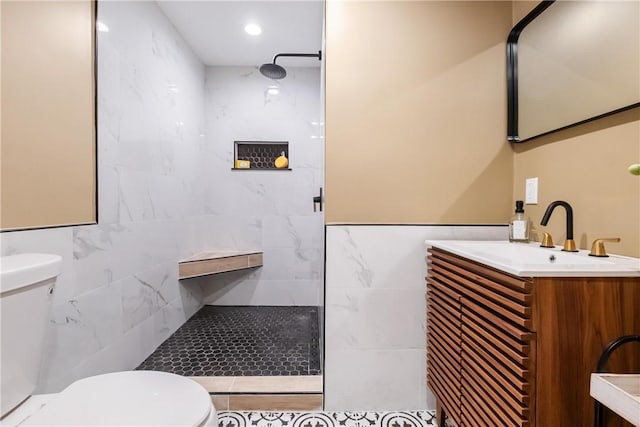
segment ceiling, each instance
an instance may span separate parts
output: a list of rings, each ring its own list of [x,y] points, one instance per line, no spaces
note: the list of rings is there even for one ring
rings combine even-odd
[[[205,64],[211,66],[258,66],[264,63],[271,62],[277,53],[317,53],[322,47],[322,33],[324,2],[315,0],[277,1],[244,1],[240,0],[224,1],[211,0],[207,1],[171,1],[159,0],[158,4],[189,45]],[[313,67],[321,65],[316,58],[278,58],[278,64],[285,66],[298,66]],[[252,36],[244,32],[245,25],[251,22],[262,26],[262,35]]]

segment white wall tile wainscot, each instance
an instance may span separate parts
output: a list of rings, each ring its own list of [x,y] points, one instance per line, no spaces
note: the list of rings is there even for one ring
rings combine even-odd
[[[426,306],[425,302],[426,250],[424,243],[426,239],[485,240],[506,240],[508,236],[507,226],[420,225],[327,225],[326,229],[325,370],[325,410],[394,410],[435,409],[435,401],[426,386]]]

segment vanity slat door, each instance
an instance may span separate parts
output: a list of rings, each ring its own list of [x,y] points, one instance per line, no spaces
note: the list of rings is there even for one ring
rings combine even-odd
[[[532,330],[532,282],[469,261],[447,252],[435,248],[430,250],[429,277],[435,284],[433,293],[440,293],[443,286],[460,297],[460,313],[459,324],[460,348],[460,410],[463,427],[478,425],[479,420],[505,426],[534,426],[534,407],[535,361],[532,356],[535,352],[531,344],[536,339]],[[439,318],[442,311],[434,308],[432,324],[442,323]]]
[[[467,261],[457,256],[437,249],[432,249],[431,257],[432,274],[464,296],[484,306],[491,311],[498,315],[508,319],[526,329],[532,329],[532,282],[485,267]]]
[[[438,277],[430,275],[427,279],[427,345],[428,349],[427,366],[427,384],[437,397],[440,410],[437,417],[442,417],[443,411],[460,427],[464,426],[461,416],[461,368],[460,364],[461,346],[461,316],[460,295],[456,290],[450,287]]]
[[[437,248],[433,248],[429,250],[430,260],[441,259],[447,261],[451,264],[458,266],[462,269],[462,275],[473,277],[477,274],[480,277],[484,277],[501,282],[504,289],[512,289],[525,294],[530,294],[533,287],[532,281],[528,280],[524,280],[520,277],[509,275],[501,271],[477,263]]]
[[[463,370],[463,377],[462,410],[463,415],[469,413],[475,413],[479,416],[483,417],[486,421],[481,425],[500,425],[506,427],[519,426],[528,427],[531,425],[528,419],[529,411],[527,407],[520,407],[516,409],[504,402],[501,394],[486,386],[484,379],[467,372]]]

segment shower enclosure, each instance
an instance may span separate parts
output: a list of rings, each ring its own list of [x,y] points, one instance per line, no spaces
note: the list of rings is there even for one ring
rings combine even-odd
[[[99,94],[106,98],[99,106],[99,116],[122,114],[131,128],[101,125],[102,143],[114,138],[114,144],[102,146],[103,159],[109,160],[110,149],[124,151],[122,132],[133,142],[155,146],[155,154],[148,159],[149,175],[160,184],[145,196],[146,175],[129,174],[120,194],[127,199],[119,211],[134,218],[138,212],[130,210],[149,198],[149,207],[139,212],[143,217],[179,217],[178,262],[203,251],[262,251],[263,266],[181,280],[178,289],[198,298],[202,308],[173,333],[139,364],[138,369],[164,370],[191,377],[209,389],[219,409],[243,407],[249,409],[321,408],[322,402],[322,321],[324,286],[324,215],[316,206],[323,186],[324,127],[322,61],[288,54],[278,58],[279,66],[286,68],[286,78],[274,79],[261,74],[259,65],[280,52],[321,52],[323,2],[162,2],[152,3],[122,2],[98,2],[98,19],[110,30],[97,33]],[[228,28],[223,23],[245,13],[235,8],[253,9],[257,17],[261,9],[288,8],[281,13],[291,24],[303,20],[292,18],[298,13],[309,15],[311,10],[318,18],[312,26],[317,37],[310,48],[284,42],[272,48],[264,48],[250,59],[240,59],[236,53],[249,52],[231,33],[220,33],[201,44],[197,39],[207,30]],[[236,141],[286,143],[287,165],[283,168],[236,168]],[[175,117],[175,122],[155,121],[152,115],[139,124],[128,119],[138,116],[135,95],[161,100],[155,107],[163,110],[163,116]],[[136,278],[142,286],[139,295],[131,295],[131,309],[137,319],[152,306],[146,299],[161,303],[163,292],[151,292],[143,278]],[[227,49],[213,59],[201,47],[214,44],[223,39]],[[160,185],[176,170],[185,170],[190,178],[171,183],[171,189]],[[135,141],[137,125],[156,131],[154,140]],[[146,22],[150,32],[134,38],[135,15]],[[131,92],[131,103],[118,107],[116,93]],[[193,203],[175,203],[175,198],[163,202],[164,190]],[[273,22],[271,13],[262,25],[283,29],[290,24]],[[140,197],[130,199],[129,183]],[[293,41],[307,37],[292,33],[288,38]],[[292,406],[281,400],[283,395],[291,396]],[[265,377],[283,379],[265,385]],[[181,45],[188,45],[187,49],[175,51]],[[296,24],[290,30],[301,31]]]

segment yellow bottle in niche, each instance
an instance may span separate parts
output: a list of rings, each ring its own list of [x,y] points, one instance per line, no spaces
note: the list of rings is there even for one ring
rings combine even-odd
[[[235,168],[238,169],[249,169],[250,167],[250,163],[252,163],[248,160],[236,160],[235,163]]]
[[[281,168],[287,168],[289,163],[287,157],[286,157],[284,152],[282,152],[280,156],[275,159],[275,167],[280,169]]]

